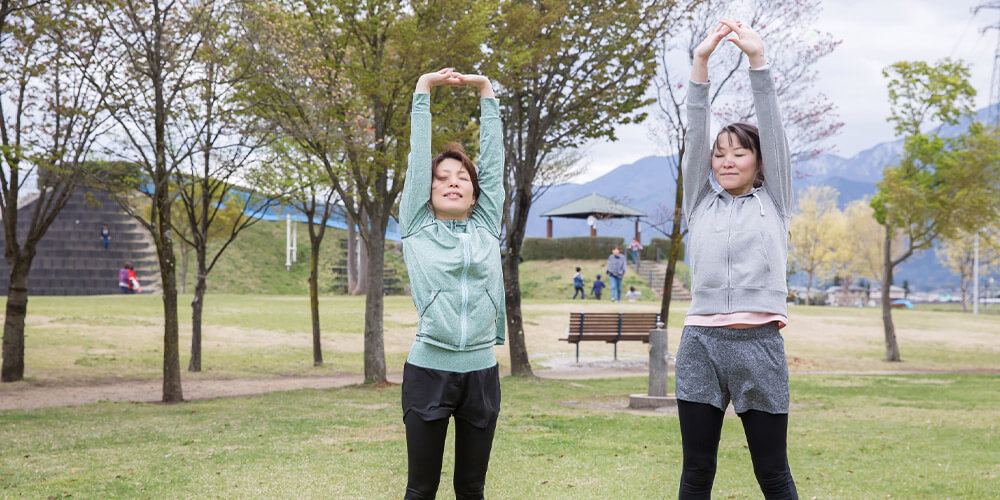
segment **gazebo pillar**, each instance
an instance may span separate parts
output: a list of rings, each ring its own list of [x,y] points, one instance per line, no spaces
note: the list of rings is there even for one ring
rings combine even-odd
[[[548,219],[547,217],[546,232],[547,236],[546,237],[550,239],[553,237],[553,222],[551,217],[549,217]]]
[[[634,230],[635,235],[634,237],[636,241],[641,241],[641,236],[640,221],[638,217],[635,220],[635,232]]]
[[[592,237],[596,237],[597,235],[596,225],[594,225],[590,227],[590,236]]]

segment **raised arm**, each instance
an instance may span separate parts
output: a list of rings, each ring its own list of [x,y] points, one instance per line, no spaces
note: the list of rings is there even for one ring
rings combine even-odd
[[[793,195],[790,153],[783,127],[774,84],[764,53],[764,44],[760,37],[753,29],[738,22],[722,21],[737,35],[729,40],[736,45],[747,55],[750,62],[750,78],[761,141],[762,167],[764,178],[764,188],[769,192],[784,216],[791,216]]]
[[[709,57],[719,44],[732,30],[728,26],[719,23],[694,50],[692,54],[692,65],[689,90],[686,98],[687,116],[687,128],[684,155],[682,163],[685,217],[690,217],[699,200],[709,188],[710,164],[710,124],[708,66]]]
[[[480,192],[472,217],[480,219],[499,239],[503,206],[505,195],[503,184],[503,170],[504,152],[502,134],[502,125],[499,112],[499,103],[495,96],[492,86],[488,78],[478,75],[461,75],[464,84],[478,88],[480,95],[481,116],[480,125],[480,154],[478,165]]]
[[[432,177],[431,170],[431,116],[429,107],[430,89],[440,85],[460,85],[459,75],[450,68],[445,68],[439,71],[422,75],[418,80],[413,98],[411,112],[410,151],[405,181],[400,203],[400,228],[402,237],[406,237],[420,227],[425,217],[431,216],[427,208],[427,203],[430,197]]]

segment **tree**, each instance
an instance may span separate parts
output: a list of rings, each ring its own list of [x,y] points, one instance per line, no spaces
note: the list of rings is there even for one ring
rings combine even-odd
[[[905,136],[904,150],[897,164],[885,170],[878,192],[871,202],[876,220],[885,227],[885,242],[883,249],[882,311],[887,361],[901,361],[893,323],[889,292],[895,267],[918,251],[929,248],[938,237],[951,237],[961,230],[974,230],[1000,217],[1000,136],[996,129],[973,122],[966,132],[955,137],[943,138],[934,133],[922,134],[921,129],[931,118],[951,125],[970,110],[975,91],[968,82],[969,70],[964,63],[946,58],[933,65],[923,62],[898,62],[883,70],[884,77],[889,78],[890,121],[894,122],[896,132]],[[892,238],[897,229],[904,235],[903,251],[892,253]]]
[[[183,401],[179,359],[177,287],[173,235],[172,201],[177,194],[172,188],[173,176],[199,148],[203,130],[192,130],[180,117],[187,92],[197,92],[196,63],[205,33],[203,26],[213,1],[209,0],[184,2],[153,0],[141,3],[130,0],[109,0],[94,6],[99,17],[93,21],[107,32],[101,67],[91,74],[91,80],[101,88],[103,100],[118,126],[115,130],[122,143],[109,148],[108,155],[139,166],[142,178],[136,180],[145,186],[140,192],[149,200],[148,204],[135,204],[133,191],[117,192],[118,203],[149,231],[154,241],[160,268],[164,307],[163,402]]]
[[[352,222],[356,223],[368,257],[365,327],[365,381],[381,383],[386,381],[382,315],[385,231],[404,182],[408,144],[409,106],[416,78],[429,70],[449,66],[473,69],[481,58],[488,15],[494,11],[492,3],[445,0],[434,2],[375,0],[302,1],[262,6],[248,13],[248,46],[254,49],[260,78],[247,88],[247,99],[260,106],[273,127],[325,169]],[[474,137],[469,117],[476,108],[471,93],[435,92],[436,141]]]
[[[944,239],[936,250],[936,254],[940,262],[948,269],[959,276],[962,301],[963,312],[968,312],[967,308],[969,293],[976,267],[975,243],[976,235],[960,232],[953,237]],[[991,267],[1000,266],[1000,246],[984,237],[979,249],[978,264],[978,273],[984,276]]]
[[[645,114],[640,110],[651,101],[644,96],[650,80],[655,72],[655,41],[685,14],[686,6],[670,0],[591,1],[573,0],[553,0],[530,2],[509,0],[502,3],[501,11],[504,20],[518,20],[498,23],[489,44],[496,58],[498,93],[503,96],[501,107],[504,129],[506,199],[504,212],[506,256],[503,260],[508,337],[512,375],[532,375],[525,343],[518,265],[530,207],[535,197],[535,181],[544,177],[553,156],[596,138],[615,139],[614,128],[619,124],[643,121]]]
[[[883,229],[873,217],[873,212],[868,199],[852,201],[845,207],[841,230],[842,237],[839,239],[834,258],[834,264],[837,275],[841,277],[845,291],[860,278],[881,282],[882,266]]]
[[[741,19],[755,28],[765,43],[772,74],[776,79],[776,91],[782,106],[784,122],[794,162],[807,159],[827,149],[826,141],[838,132],[843,125],[838,119],[833,104],[813,89],[816,76],[815,63],[833,51],[839,43],[831,35],[810,28],[821,13],[820,0],[783,0],[771,1],[755,0]],[[664,148],[669,153],[668,166],[675,181],[675,194],[671,211],[672,221],[668,226],[672,249],[668,258],[660,315],[666,321],[669,315],[672,284],[682,242],[688,230],[683,223],[683,180],[680,166],[684,158],[687,129],[685,104],[693,50],[720,18],[733,16],[732,5],[726,2],[708,1],[699,5],[678,29],[662,39],[659,47],[660,73],[654,81],[656,86],[659,124],[651,134],[663,139]],[[710,97],[710,104],[716,116],[724,122],[747,121],[754,116],[748,77],[742,69],[744,54],[740,51],[720,51],[711,58],[710,75],[714,90]],[[729,102],[724,106],[716,106],[722,99]]]
[[[264,183],[274,193],[284,193],[282,200],[306,217],[310,243],[310,272],[309,276],[310,310],[312,323],[313,361],[314,366],[322,366],[323,362],[318,298],[319,294],[319,255],[329,219],[338,211],[336,193],[328,184],[326,170],[301,158],[292,158],[288,153],[282,151],[269,163],[269,167],[260,175],[265,178]]]
[[[188,371],[201,372],[202,320],[208,275],[228,247],[242,231],[260,220],[258,216],[267,210],[274,200],[263,195],[255,187],[251,170],[256,166],[255,154],[261,145],[261,138],[244,133],[250,124],[245,123],[246,115],[234,95],[239,81],[251,78],[248,70],[235,63],[237,38],[232,35],[229,23],[235,21],[234,2],[209,2],[200,6],[200,42],[191,62],[193,79],[190,90],[179,95],[182,102],[180,117],[188,135],[193,135],[192,141],[197,143],[196,154],[188,155],[172,172],[183,216],[172,222],[176,235],[195,252],[196,264],[195,288],[192,303],[192,342]],[[235,185],[242,180],[243,188]]]
[[[837,191],[829,186],[811,186],[799,194],[797,207],[799,211],[791,218],[790,229],[789,261],[792,268],[808,273],[806,305],[810,304],[812,284],[814,280],[825,281],[836,274],[835,260],[836,248],[845,236],[842,232],[844,225],[842,221],[843,215],[836,207]]]
[[[10,271],[5,310],[0,378],[4,382],[20,381],[24,378],[25,321],[28,298],[28,276],[38,244],[87,173],[87,160],[107,120],[107,115],[101,112],[99,98],[84,75],[94,67],[97,56],[89,42],[91,33],[75,12],[82,7],[82,2],[66,1],[3,1],[0,5],[0,140],[0,212],[2,217],[5,243],[4,255]],[[38,192],[34,195],[34,208],[30,215],[20,206],[31,198],[23,196],[28,180],[37,180]],[[22,215],[27,216],[27,224],[20,224]]]

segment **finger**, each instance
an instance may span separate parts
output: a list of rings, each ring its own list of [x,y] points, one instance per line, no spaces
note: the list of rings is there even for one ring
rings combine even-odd
[[[730,28],[733,32],[740,33],[743,28],[741,22],[724,19],[720,21],[720,22]]]

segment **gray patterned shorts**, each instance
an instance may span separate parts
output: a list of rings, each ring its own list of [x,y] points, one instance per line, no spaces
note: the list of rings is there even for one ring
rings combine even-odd
[[[710,404],[724,411],[731,400],[737,415],[751,409],[776,414],[787,414],[789,407],[788,370],[783,341],[776,322],[765,325],[743,329],[721,327],[685,326],[676,358],[676,395],[679,400]]]

